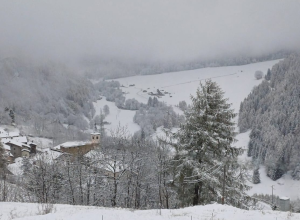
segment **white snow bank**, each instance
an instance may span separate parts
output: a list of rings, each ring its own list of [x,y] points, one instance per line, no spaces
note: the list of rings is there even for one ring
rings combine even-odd
[[[300,219],[300,214],[267,210],[250,210],[252,211],[243,210],[229,206],[217,204],[202,206],[198,206],[181,209],[171,210],[145,210],[141,211],[116,208],[115,209],[109,208],[62,205],[54,205],[52,213],[45,215],[38,215],[41,206],[37,204],[13,203],[1,203],[0,207],[1,219],[4,220],[11,219],[12,214],[16,218],[25,220],[51,220],[55,219],[66,220],[80,220],[84,219],[93,220],[137,220],[168,220],[172,219],[181,220],[208,220],[212,219],[233,220],[276,220],[274,219],[283,220],[287,219],[292,220]]]

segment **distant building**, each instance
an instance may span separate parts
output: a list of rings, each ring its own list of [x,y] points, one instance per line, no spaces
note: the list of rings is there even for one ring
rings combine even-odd
[[[290,206],[290,198],[286,197],[280,197],[279,200],[279,209],[282,211],[290,211],[291,207]]]
[[[84,141],[78,141],[66,142],[59,145],[53,148],[52,150],[70,154],[75,155],[83,155],[89,152],[95,148],[97,146],[99,146],[100,142],[100,133],[91,133],[91,139],[92,140],[83,142]]]
[[[100,143],[100,139],[101,135],[100,133],[91,133],[91,142],[94,144],[99,144]]]

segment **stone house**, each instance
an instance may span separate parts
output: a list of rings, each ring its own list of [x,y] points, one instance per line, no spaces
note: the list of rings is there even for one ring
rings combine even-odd
[[[29,157],[32,150],[30,145],[26,144],[27,143],[22,143],[14,141],[10,141],[5,144],[9,146],[10,146],[10,152],[14,158],[23,157]]]
[[[92,150],[97,146],[99,146],[100,142],[100,133],[91,133],[91,140],[89,141],[84,141],[86,142],[80,141],[66,142],[55,147],[51,150],[58,151],[59,151],[63,153],[67,153],[73,155],[84,155]]]

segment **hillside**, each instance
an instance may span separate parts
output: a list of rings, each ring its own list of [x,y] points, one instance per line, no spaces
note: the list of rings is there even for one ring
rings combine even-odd
[[[8,124],[15,123],[20,126],[27,125],[30,129],[27,133],[52,137],[55,135],[49,130],[64,130],[63,124],[71,125],[79,129],[87,129],[88,123],[82,118],[85,117],[91,119],[94,113],[94,109],[92,103],[96,96],[93,86],[90,82],[63,65],[56,63],[45,63],[37,65],[30,62],[14,58],[7,58],[0,61],[0,124]]]
[[[299,160],[300,156],[299,137],[299,127],[298,123],[300,119],[299,111],[300,109],[300,93],[299,89],[300,75],[300,55],[293,55],[273,66],[271,70],[271,76],[269,81],[265,80],[251,92],[241,105],[239,120],[239,126],[241,131],[252,130],[250,134],[250,140],[247,155],[252,158],[253,162],[258,166],[263,163],[267,168],[266,173],[271,179],[276,180],[289,171],[294,179],[300,180],[300,167]]]

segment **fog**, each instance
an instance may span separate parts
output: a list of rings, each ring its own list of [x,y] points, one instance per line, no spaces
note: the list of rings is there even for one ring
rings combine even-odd
[[[249,1],[237,0],[228,1],[216,0],[191,0],[187,1],[171,0],[153,0],[149,1],[133,0],[89,0],[85,1],[79,0],[66,1],[56,0],[47,1],[43,0],[36,1],[32,0],[1,0],[0,15],[0,57],[17,56],[29,57],[35,59],[50,59],[75,62],[91,57],[98,59],[121,59],[125,60],[165,62],[172,61],[186,61],[196,59],[207,59],[245,55],[252,56],[270,53],[282,49],[299,49],[300,41],[300,1],[292,0],[285,1],[279,0],[253,0]]]

